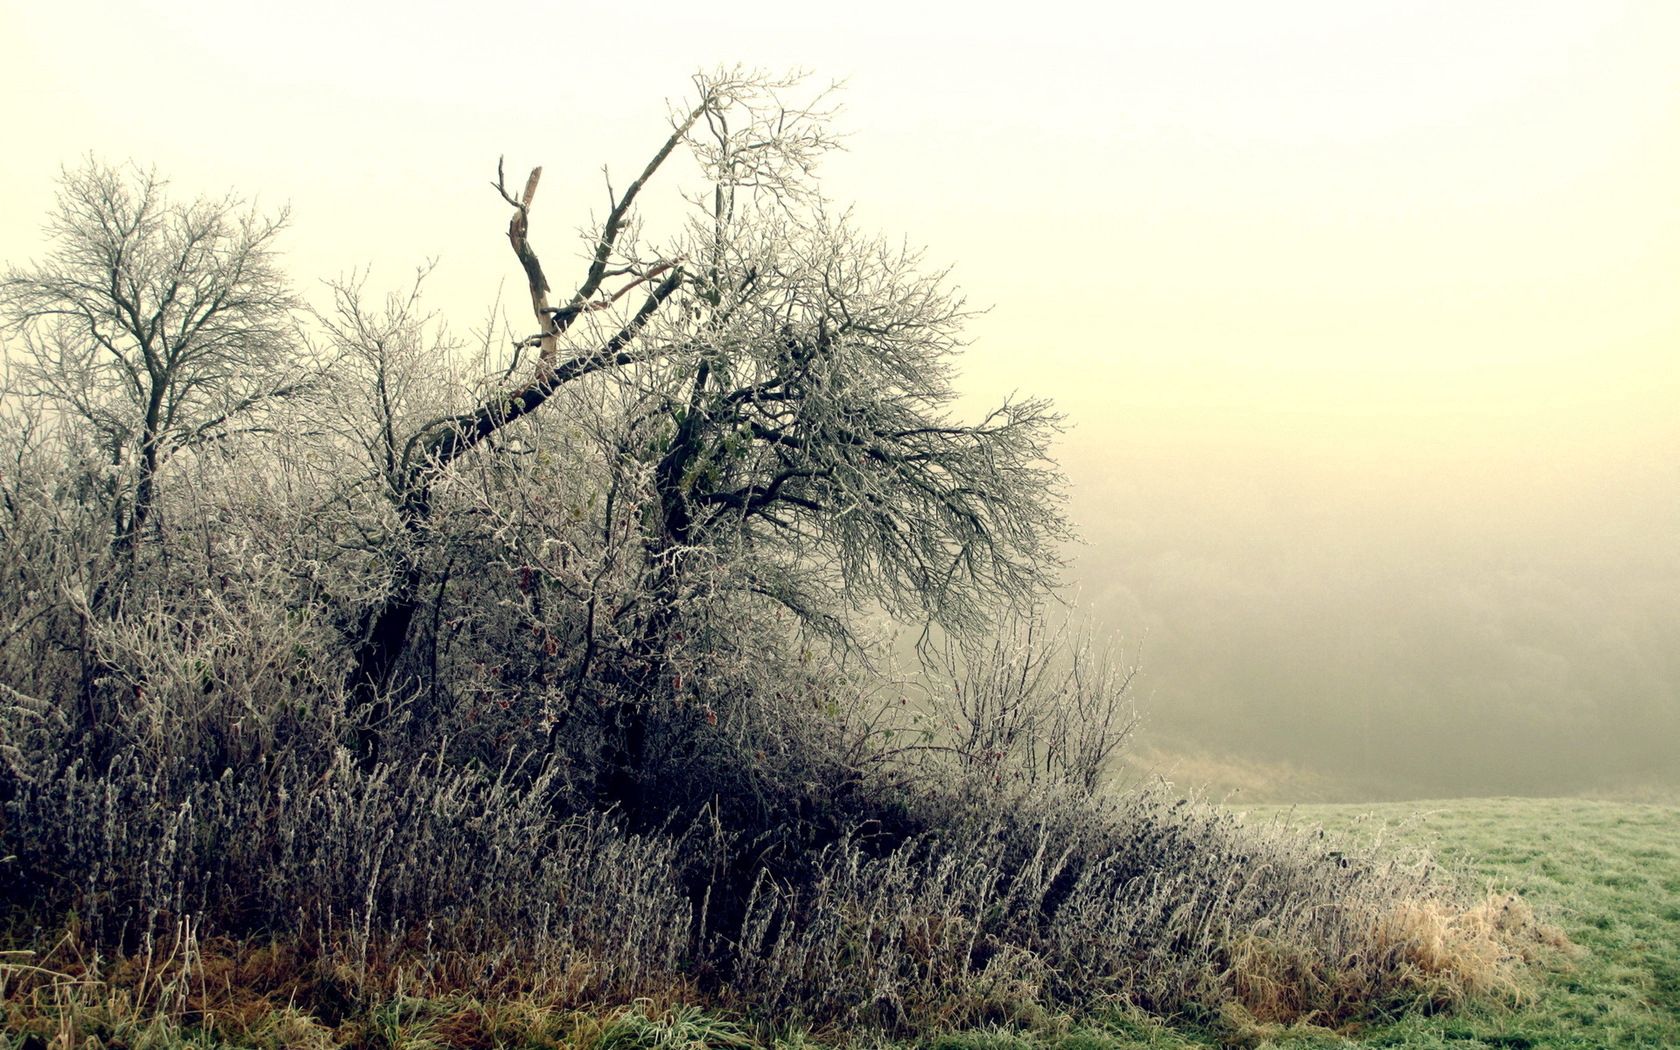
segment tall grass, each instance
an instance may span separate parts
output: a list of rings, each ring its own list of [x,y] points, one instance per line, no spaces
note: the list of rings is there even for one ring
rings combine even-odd
[[[1118,1000],[1164,1015],[1208,1016],[1230,1005],[1263,1022],[1328,1021],[1452,1008],[1474,997],[1513,993],[1524,946],[1540,934],[1520,901],[1465,898],[1423,857],[1394,858],[1282,827],[1247,828],[1226,812],[1147,791],[1101,801],[1040,792],[978,806],[883,856],[872,856],[867,843],[849,839],[826,848],[812,884],[792,889],[762,877],[744,925],[733,993],[737,1002],[791,1015],[907,1029],[1030,1019],[1048,1009],[1087,1008]]]

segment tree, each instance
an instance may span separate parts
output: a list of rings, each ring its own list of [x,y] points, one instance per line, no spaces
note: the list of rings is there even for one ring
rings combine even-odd
[[[526,276],[537,334],[519,340],[507,376],[514,374],[521,351],[537,349],[534,374],[510,389],[497,390],[469,410],[435,419],[409,432],[396,456],[394,435],[383,471],[393,505],[409,538],[416,543],[432,518],[434,487],[461,458],[511,424],[537,411],[562,387],[593,374],[631,363],[643,357],[634,344],[645,325],[683,285],[683,270],[674,260],[646,263],[621,253],[620,239],[632,226],[632,210],[640,193],[704,113],[726,106],[747,81],[728,76],[705,82],[695,107],[677,120],[671,134],[621,196],[610,192],[607,216],[594,237],[585,273],[566,305],[552,306],[549,297],[552,289],[528,237],[529,219],[543,169],[533,168],[519,197],[511,195],[499,164],[495,189],[514,210],[506,236]],[[376,764],[380,750],[378,726],[389,715],[388,691],[394,671],[406,650],[424,582],[420,560],[411,549],[397,558],[385,594],[365,611],[353,650],[348,695],[364,724],[358,747],[364,765]],[[603,336],[591,325],[584,339],[562,348],[562,340],[582,315],[611,310],[630,290],[648,288],[638,308]],[[365,334],[351,325],[334,335],[342,345],[366,359],[371,353]],[[339,318],[349,320],[361,310],[353,289],[347,299],[340,288]],[[627,279],[612,293],[602,293],[607,281]]]
[[[55,208],[45,229],[54,244],[45,261],[30,269],[10,269],[0,283],[0,311],[7,329],[20,338],[24,381],[90,427],[112,470],[108,484],[114,553],[133,552],[157,505],[160,474],[172,455],[229,432],[268,401],[298,393],[308,381],[298,370],[292,313],[298,304],[282,271],[274,242],[286,224],[286,211],[268,216],[234,195],[174,203],[155,171],[120,170],[90,159],[82,167],[62,172]]]
[[[803,628],[847,645],[859,613],[882,607],[902,619],[972,634],[993,625],[999,606],[1025,608],[1052,584],[1066,530],[1061,513],[1061,480],[1047,449],[1060,421],[1043,400],[1009,400],[971,423],[954,417],[953,359],[968,312],[941,272],[925,272],[919,254],[858,233],[848,219],[832,217],[813,180],[814,166],[829,143],[821,110],[786,108],[773,94],[747,99],[731,118],[698,121],[690,144],[711,186],[691,198],[695,212],[676,253],[692,261],[682,310],[667,313],[644,339],[658,350],[624,379],[633,392],[619,447],[643,463],[656,512],[642,519],[647,570],[640,603],[641,623],[621,661],[622,800],[632,810],[639,791],[631,782],[644,765],[651,701],[681,686],[698,631],[684,620],[706,605],[769,602],[791,613]]]
[[[865,238],[820,214],[790,216],[783,199],[744,208],[737,201],[716,260],[696,289],[697,304],[673,332],[646,387],[636,429],[647,436],[662,517],[649,540],[669,586],[678,586],[685,551],[727,549],[753,561],[750,588],[825,630],[844,635],[850,613],[879,603],[904,619],[927,619],[956,630],[986,627],[997,604],[1028,602],[1052,581],[1062,527],[1059,475],[1048,460],[1048,443],[1059,422],[1045,401],[1008,400],[973,423],[953,418],[952,357],[966,312],[938,274],[922,274],[917,255]],[[726,202],[748,183],[733,171],[722,195]]]
[[[507,236],[528,288],[535,333],[514,340],[504,384],[467,410],[406,429],[363,428],[405,535],[381,598],[366,609],[354,648],[349,695],[366,714],[363,758],[374,762],[398,669],[428,592],[424,552],[440,486],[467,456],[552,402],[593,414],[581,423],[598,435],[613,491],[601,507],[604,537],[630,533],[641,566],[634,591],[600,609],[594,590],[547,612],[580,625],[575,644],[556,654],[597,706],[618,711],[618,794],[642,763],[650,702],[683,690],[681,666],[699,643],[692,625],[705,607],[767,604],[792,614],[794,623],[845,643],[856,611],[876,607],[961,630],[986,626],[993,604],[1029,601],[1053,580],[1061,537],[1060,477],[1046,456],[1058,420],[1040,400],[1009,401],[971,424],[953,418],[952,358],[967,311],[940,273],[923,273],[917,253],[890,249],[831,216],[816,186],[815,167],[832,142],[822,101],[790,105],[797,82],[723,73],[695,78],[696,98],[675,112],[671,133],[621,194],[609,189],[606,217],[586,238],[581,279],[558,306],[529,232],[540,167],[515,192],[499,167],[494,187],[512,211]],[[652,179],[681,154],[704,180],[687,193],[690,219],[660,239],[644,235],[635,208]],[[352,289],[339,297],[335,340],[357,361],[386,360],[375,331]],[[522,547],[535,552],[569,548],[551,522],[509,510],[498,535],[527,534]],[[540,553],[523,570],[522,590],[569,586],[564,566],[545,563]],[[517,467],[510,484],[529,488],[580,485],[604,472],[579,467],[568,480]],[[585,386],[613,391],[594,401],[556,395]]]

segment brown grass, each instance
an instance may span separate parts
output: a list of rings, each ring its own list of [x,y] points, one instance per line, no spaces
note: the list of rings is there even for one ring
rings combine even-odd
[[[246,1045],[320,1050],[347,1045],[387,1045],[399,1022],[425,1037],[409,1044],[478,1048],[509,1044],[572,1046],[591,1044],[603,1026],[634,1005],[639,1018],[657,1017],[699,997],[692,985],[675,978],[632,1003],[606,1008],[582,994],[594,985],[588,974],[559,974],[545,981],[504,979],[488,992],[465,956],[429,960],[411,944],[385,946],[355,965],[300,944],[214,938],[198,943],[189,924],[182,924],[179,939],[109,961],[73,930],[45,951],[0,951],[0,1030],[36,1035],[54,1047],[82,1046],[90,1035],[111,1046],[148,1032],[151,1039],[192,1028]]]
[[[1457,906],[1442,898],[1405,899],[1373,910],[1371,936],[1361,952],[1326,965],[1324,958],[1296,944],[1253,931],[1235,939],[1229,950],[1225,984],[1230,997],[1225,1012],[1249,1025],[1302,1025],[1358,1013],[1361,1003],[1394,1014],[1407,1011],[1431,1013],[1458,1008],[1475,999],[1519,1004],[1529,996],[1527,964],[1576,951],[1562,931],[1538,921],[1527,903],[1514,894],[1490,894],[1470,906]]]

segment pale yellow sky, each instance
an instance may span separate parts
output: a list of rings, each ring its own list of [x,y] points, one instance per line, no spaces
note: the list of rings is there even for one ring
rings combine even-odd
[[[553,257],[600,200],[600,164],[627,178],[661,136],[664,108],[696,68],[735,61],[847,80],[839,122],[849,149],[827,163],[827,188],[867,225],[923,245],[989,313],[975,320],[965,374],[977,398],[1018,390],[1055,397],[1075,424],[1064,448],[1085,539],[1073,573],[1112,630],[1149,634],[1161,730],[1221,746],[1213,726],[1267,724],[1274,753],[1291,759],[1288,730],[1358,712],[1435,711],[1438,721],[1510,688],[1509,662],[1537,651],[1577,669],[1566,684],[1524,687],[1558,727],[1617,688],[1640,736],[1679,728],[1680,608],[1680,240],[1680,5],[1669,0],[1484,3],[1381,2],[1029,4],[996,16],[975,5],[496,4],[488,16],[451,3],[47,3],[0,0],[0,259],[35,256],[55,171],[87,152],[157,164],[185,192],[234,188],[295,207],[290,253],[300,283],[368,264],[393,285],[420,259],[439,257],[433,300],[465,331],[513,271],[489,179],[502,152],[513,168],[546,165],[533,239]],[[1549,626],[1504,625],[1483,639],[1486,674],[1420,679],[1407,695],[1418,631],[1385,639],[1371,624],[1431,623],[1461,642],[1544,589],[1533,573],[1601,612]],[[1643,668],[1613,688],[1580,669],[1614,661]],[[1600,644],[1602,619],[1638,621],[1633,641]],[[1319,625],[1284,639],[1265,633],[1281,617]],[[1327,678],[1326,644],[1353,663]]]

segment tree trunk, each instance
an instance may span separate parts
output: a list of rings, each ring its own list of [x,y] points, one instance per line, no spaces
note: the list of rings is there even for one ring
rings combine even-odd
[[[389,692],[393,671],[405,651],[410,628],[418,606],[419,572],[410,569],[405,571],[394,593],[367,615],[359,641],[354,650],[347,694],[347,704],[351,714],[357,720],[356,749],[358,764],[364,771],[371,771],[379,762],[382,752],[380,730],[391,714]]]
[[[422,573],[418,549],[431,513],[430,486],[423,480],[415,480],[398,506],[410,548],[402,556],[402,561],[388,594],[364,615],[346,683],[346,711],[356,723],[356,755],[359,768],[370,772],[382,758],[381,729],[391,714],[390,691],[393,675],[407,647],[410,630],[420,603]]]
[[[156,477],[159,466],[164,388],[163,382],[156,382],[149,396],[143,425],[132,504],[126,521],[121,523],[113,542],[113,553],[133,557],[137,548],[140,533],[150,517],[156,497]]]

